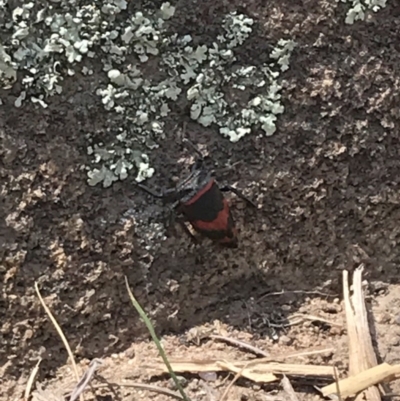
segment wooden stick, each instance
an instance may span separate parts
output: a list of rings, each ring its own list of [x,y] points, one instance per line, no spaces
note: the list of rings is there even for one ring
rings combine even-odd
[[[361,265],[355,271],[353,275],[353,295],[350,296],[349,280],[347,271],[343,271],[343,292],[347,325],[349,346],[349,371],[350,377],[337,383],[324,387],[321,391],[332,391],[326,394],[337,394],[337,386],[340,392],[340,396],[344,398],[349,396],[348,393],[352,391],[352,395],[357,394],[355,401],[367,400],[370,401],[381,401],[379,390],[374,385],[378,383],[371,379],[373,381],[366,382],[368,374],[364,377],[364,373],[377,365],[377,359],[373,348],[371,336],[368,323],[368,318],[362,286],[362,273],[365,266]],[[369,383],[368,387],[364,387],[365,383]],[[343,389],[343,385],[348,386]],[[361,391],[362,393],[356,394]]]
[[[267,358],[262,358],[248,361],[203,360],[205,361],[186,360],[170,360],[171,366],[175,372],[193,372],[191,373],[205,372],[230,371],[235,373],[242,372],[241,375],[253,381],[261,383],[273,382],[279,380],[276,375],[323,377],[334,377],[334,372],[331,366],[321,365],[313,365],[291,364],[272,362]],[[163,372],[167,372],[165,367],[161,362],[145,366],[150,369],[154,369]]]
[[[364,391],[369,388],[377,388],[375,387],[371,387],[380,383],[394,380],[400,378],[400,365],[394,365],[392,366],[387,363],[383,363],[379,365],[339,381],[338,385],[340,389],[340,394],[343,399]],[[327,386],[326,386],[321,389],[322,394],[326,397],[337,392],[337,383],[333,383]],[[370,400],[374,398],[365,398],[364,400]]]

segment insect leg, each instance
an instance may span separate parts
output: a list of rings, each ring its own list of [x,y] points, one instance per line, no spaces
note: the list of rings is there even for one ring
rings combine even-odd
[[[198,242],[197,238],[194,236],[187,226],[185,217],[180,213],[179,208],[174,205],[173,204],[169,210],[169,214],[167,220],[167,227],[171,227],[176,232],[174,226],[175,228],[175,223],[178,223],[182,228],[187,235],[196,243]]]
[[[234,187],[230,185],[226,185],[224,186],[219,188],[221,191],[226,192],[230,191],[237,195],[238,197],[245,201],[253,207],[257,209],[258,209],[257,205],[242,193],[241,191]]]
[[[149,194],[156,198],[160,198],[160,199],[168,197],[176,192],[175,188],[168,189],[161,192],[157,192],[151,189],[144,185],[139,183],[137,186]]]
[[[192,233],[187,226],[184,219],[182,217],[181,219],[177,219],[178,222],[181,226],[185,232],[191,239],[194,243],[198,243],[198,241],[197,239]]]

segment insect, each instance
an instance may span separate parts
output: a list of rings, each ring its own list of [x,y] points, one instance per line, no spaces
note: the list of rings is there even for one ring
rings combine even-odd
[[[177,184],[176,188],[167,189],[160,193],[156,192],[142,184],[136,184],[142,189],[154,197],[163,199],[168,202],[172,203],[172,207],[183,216],[184,220],[188,221],[195,231],[222,245],[229,247],[236,248],[238,244],[237,231],[227,199],[223,196],[223,192],[231,191],[244,200],[252,206],[258,208],[255,204],[244,196],[239,190],[229,185],[220,187],[210,171],[205,168],[203,156],[200,152],[187,138],[182,139],[186,144],[190,145],[198,156],[198,160],[193,165],[189,176]],[[191,235],[186,225],[183,225],[186,231]]]

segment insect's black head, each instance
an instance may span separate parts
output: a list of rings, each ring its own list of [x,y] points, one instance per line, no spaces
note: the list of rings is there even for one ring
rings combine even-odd
[[[178,202],[185,203],[191,199],[208,184],[209,184],[212,179],[212,174],[205,166],[203,157],[200,151],[188,139],[184,139],[184,142],[189,145],[194,150],[198,157],[196,161],[191,168],[191,172],[188,177],[179,182],[175,188],[164,190],[161,194],[154,191],[142,184],[138,184],[138,186],[153,196],[159,198],[163,198],[165,202],[169,202],[173,203]]]

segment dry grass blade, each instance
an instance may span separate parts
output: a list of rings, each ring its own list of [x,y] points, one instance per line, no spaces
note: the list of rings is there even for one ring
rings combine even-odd
[[[228,337],[217,335],[210,335],[210,338],[220,340],[237,346],[245,349],[255,354],[265,357],[270,357],[269,353],[266,352],[258,348],[246,343],[239,340],[233,339]]]
[[[288,378],[284,375],[284,376],[281,381],[281,384],[288,397],[287,400],[288,401],[299,401],[299,400]]]
[[[336,388],[336,393],[339,401],[342,401],[341,393],[340,389],[339,380],[338,370],[335,364],[334,368],[334,372]]]
[[[244,366],[239,367],[233,363],[225,361],[220,361],[216,364],[224,371],[233,372],[239,374],[244,377],[255,382],[262,383],[267,383],[277,381],[278,377],[270,371],[264,372],[260,372],[256,370],[251,372],[251,368],[248,369]],[[252,363],[248,361],[247,366],[252,365]]]
[[[39,359],[37,363],[33,369],[29,377],[25,391],[24,396],[24,400],[27,401],[28,401],[33,385],[33,383],[38,372],[40,363],[41,363],[42,359]]]
[[[294,290],[290,291],[280,290],[282,291],[274,292],[267,293],[263,295],[262,295],[258,302],[259,302],[268,297],[275,296],[279,296],[289,294],[301,294],[314,295],[318,295],[322,297],[329,297],[334,298],[338,296],[338,294],[330,294],[319,291],[314,291]]]
[[[324,323],[331,326],[341,327],[344,326],[340,323],[333,322],[329,320],[318,316],[312,315],[304,315],[298,314],[300,315],[295,314],[297,315],[293,315],[293,317],[301,317],[302,319],[311,321],[315,322],[319,322]]]
[[[336,350],[333,348],[328,348],[324,349],[311,351],[300,352],[292,354],[287,355],[285,356],[281,356],[281,359],[298,358],[300,358],[310,356],[327,353],[332,353]]]
[[[47,314],[49,318],[53,324],[63,343],[66,349],[72,364],[75,376],[77,381],[79,381],[79,375],[73,354],[68,342],[62,330],[57,321],[52,314],[50,310],[45,303],[41,295],[37,282],[35,282],[35,289],[41,303]],[[80,399],[83,401],[83,397],[81,395]]]
[[[69,401],[74,401],[83,393],[95,372],[102,363],[103,362],[99,359],[94,359],[90,362],[88,370],[84,373],[84,374],[72,392]]]
[[[271,327],[278,328],[289,327],[297,325],[302,323],[307,320],[315,322],[319,322],[327,324],[331,326],[342,327],[342,324],[333,322],[324,318],[312,315],[298,314],[294,314],[288,318],[288,322],[286,323],[270,323],[269,326]]]
[[[230,390],[234,384],[242,375],[243,370],[248,366],[246,365],[238,372],[237,372],[234,378],[229,384],[225,390],[219,401],[223,401],[227,396]]]
[[[106,384],[100,384],[93,387],[96,388],[106,388],[116,386],[114,387],[129,388],[133,388],[141,390],[144,390],[161,394],[169,396],[175,398],[179,400],[184,400],[180,393],[170,390],[166,388],[159,387],[154,385],[138,383],[133,382],[115,383],[110,382]]]

